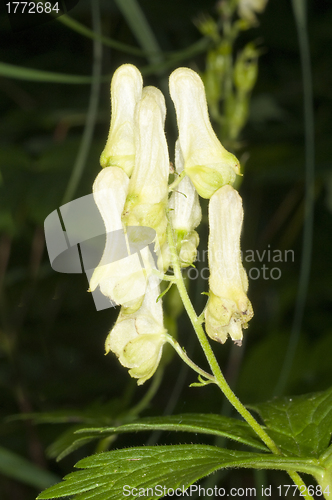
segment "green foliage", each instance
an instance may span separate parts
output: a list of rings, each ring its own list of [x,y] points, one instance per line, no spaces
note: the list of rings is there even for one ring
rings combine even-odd
[[[246,403],[270,399],[279,376],[291,326],[302,252],[300,238],[304,222],[303,102],[300,60],[293,17],[288,2],[269,2],[260,24],[252,30],[237,24],[239,38],[233,46],[232,61],[248,62],[252,77],[257,70],[257,59],[246,61],[244,49],[254,40],[260,44],[258,81],[251,95],[239,96],[229,63],[230,45],[221,41],[220,23],[213,20],[202,37],[191,21],[208,10],[215,17],[215,1],[139,2],[161,51],[160,61],[152,61],[150,53],[136,43],[138,28],[111,2],[102,5],[102,37],[93,29],[89,2],[80,2],[79,8],[53,22],[19,33],[6,32],[5,15],[1,19],[0,134],[0,372],[2,396],[0,414],[0,498],[10,500],[15,497],[34,500],[38,492],[72,470],[72,461],[108,448],[121,433],[121,445],[128,448],[137,437],[126,432],[137,430],[165,429],[199,433],[200,443],[214,436],[233,439],[232,447],[263,446],[244,422],[214,415],[222,411],[214,386],[187,389],[186,368],[179,369],[178,359],[165,368],[165,378],[152,401],[153,390],[143,402],[146,388],[136,391],[114,359],[103,358],[103,342],[115,318],[112,310],[95,313],[85,277],[56,274],[51,270],[44,246],[42,225],[46,216],[60,205],[80,149],[88,107],[93,58],[91,39],[101,41],[104,47],[100,109],[95,118],[95,134],[75,197],[90,193],[109,125],[109,79],[119,64],[130,61],[140,68],[147,84],[160,86],[175,66],[184,65],[206,73],[211,110],[220,133],[229,140],[227,127],[220,122],[226,73],[234,89],[227,116],[228,126],[235,109],[238,113],[234,134],[241,130],[236,145],[247,174],[240,190],[246,207],[243,249],[295,249],[295,262],[279,264],[282,274],[280,280],[250,279],[249,295],[256,311],[243,349],[218,346],[214,349],[228,379]],[[314,245],[310,282],[299,343],[283,393],[298,394],[326,389],[332,380],[331,347],[331,201],[329,185],[332,152],[330,99],[331,7],[310,2],[308,23],[314,80],[316,147],[316,176]],[[264,421],[267,431],[290,460],[312,466],[316,459],[331,467],[331,419],[328,392],[305,397],[285,398],[254,406]],[[173,286],[168,293],[167,326],[185,344],[187,353],[202,362],[191,331],[181,313],[182,305]],[[192,482],[213,470],[215,456],[224,464],[239,452],[209,447],[202,470],[186,479]],[[198,312],[204,308],[207,279],[188,280],[190,293]],[[176,417],[137,419],[138,414],[191,411],[197,414],[204,408],[207,414],[194,423],[188,412],[180,424]],[[59,463],[44,462],[51,472],[41,469],[32,449],[49,458],[67,458]],[[115,453],[133,468],[143,461],[128,461],[130,453],[144,453],[130,449]],[[32,422],[3,420],[18,411],[33,416]],[[230,477],[225,469],[223,485],[241,481],[235,470]],[[171,123],[171,110],[166,123],[168,137],[174,139],[177,133]],[[108,401],[95,412],[86,410],[94,400]],[[203,253],[195,266],[199,272],[207,266]],[[98,467],[77,472],[69,479],[97,471]],[[269,262],[244,263],[247,270]],[[172,443],[170,434],[163,435],[163,444]],[[143,401],[139,412],[132,414],[132,409]],[[108,428],[106,432],[93,432],[90,428]],[[153,451],[162,453],[171,448],[157,447]],[[149,442],[158,441],[158,435],[152,434]],[[294,6],[304,8],[304,2],[294,2]],[[181,449],[191,455],[189,444]],[[104,499],[111,498],[105,485]],[[203,245],[206,229],[202,228],[201,240]],[[238,66],[241,74],[246,66]],[[249,474],[242,480],[251,481]]]
[[[0,446],[0,473],[4,474],[28,485],[34,486],[35,488],[39,489],[47,487],[58,481],[58,476],[48,471],[42,469],[34,465],[28,460],[15,453]]]
[[[105,435],[141,431],[160,430],[188,432],[213,435],[227,438],[252,447],[265,451],[267,450],[247,423],[239,420],[218,415],[208,414],[184,414],[162,417],[150,417],[142,418],[129,424],[122,425],[117,427],[93,429],[83,429],[77,432],[88,435],[85,437],[92,437],[100,434]]]
[[[302,457],[309,456],[318,457],[326,450],[330,443],[332,434],[332,387],[325,392],[309,394],[292,398],[287,397],[277,398],[271,401],[252,406],[250,407],[258,412],[267,427],[269,434],[277,444],[284,454]]]
[[[193,483],[219,469],[231,467],[260,468],[299,471],[319,474],[323,470],[317,462],[311,459],[295,459],[289,457],[281,458],[274,455],[268,455],[222,449],[217,447],[200,445],[179,445],[173,446],[146,447],[117,450],[92,456],[77,462],[76,467],[86,469],[72,473],[65,477],[65,482],[51,487],[38,496],[38,500],[42,500],[80,494],[80,500],[96,499],[101,500],[121,499],[125,487],[136,488],[153,488],[158,485],[167,489],[186,488]],[[148,495],[144,498],[155,499],[163,497],[164,493],[155,495]]]
[[[203,477],[217,470],[228,467],[275,469],[308,473],[317,478],[324,476],[325,466],[330,459],[330,449],[327,450],[332,434],[332,388],[324,392],[292,398],[281,398],[254,406],[266,424],[269,434],[285,456],[228,450],[216,447],[199,445],[185,445],[133,448],[112,451],[94,455],[77,463],[76,467],[86,470],[67,475],[64,482],[47,489],[37,498],[47,499],[78,494],[85,500],[89,498],[107,499],[118,498],[123,494],[124,488],[153,488],[160,486],[167,489],[186,488]],[[248,424],[234,419],[216,415],[192,414],[184,414],[165,417],[144,418],[132,423],[112,428],[82,429],[76,432],[83,435],[82,439],[92,439],[96,436],[142,431],[160,430],[194,432],[225,437],[243,444],[267,450],[258,440]],[[146,498],[160,498],[164,495],[152,494]],[[325,452],[321,461],[318,459]]]

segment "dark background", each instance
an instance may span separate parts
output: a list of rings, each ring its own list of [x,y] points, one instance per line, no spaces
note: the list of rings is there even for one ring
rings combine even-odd
[[[48,447],[58,436],[80,420],[78,414],[89,411],[108,422],[141,400],[151,381],[138,388],[112,354],[104,358],[104,341],[118,313],[115,309],[96,312],[85,275],[58,274],[51,269],[44,242],[43,223],[46,216],[61,205],[81,144],[90,95],[90,85],[51,83],[10,78],[2,74],[0,81],[0,376],[1,397],[0,445],[61,476],[69,472],[78,459],[95,451],[94,445],[87,445],[58,463],[51,459]],[[250,281],[249,296],[256,313],[245,334],[246,340],[243,347],[212,345],[224,372],[237,394],[245,404],[272,398],[281,372],[293,322],[303,248],[305,158],[303,88],[297,33],[291,3],[285,0],[270,0],[258,26],[248,31],[238,41],[239,47],[247,40],[259,40],[263,49],[259,62],[259,77],[252,96],[249,120],[241,135],[242,153],[249,154],[240,191],[244,201],[245,215],[242,250],[294,250],[294,261],[277,263],[282,273],[279,280],[261,278]],[[332,9],[329,1],[308,2],[308,30],[312,65],[316,152],[315,209],[310,281],[299,338],[284,394],[293,395],[326,389],[332,382],[331,264],[332,248],[332,140],[331,102],[332,90]],[[57,20],[14,33],[3,10],[0,25],[0,59],[4,63],[63,74],[92,76],[93,41],[73,31]],[[92,142],[74,198],[91,193],[92,183],[100,168],[99,157],[107,137],[110,116],[109,83],[112,73],[122,63],[131,62],[144,72],[144,85],[163,86],[170,72],[178,66],[185,65],[199,71],[204,71],[206,52],[182,59],[165,69],[147,71],[147,59],[103,46],[102,75],[110,75],[101,83],[99,104]],[[140,0],[140,5],[163,51],[182,51],[202,37],[193,21],[203,14],[217,16],[214,1],[190,0],[160,2]],[[187,388],[197,377],[185,368],[177,357],[168,355],[162,383],[143,415],[188,412],[220,412],[223,402],[215,387]],[[134,47],[139,45],[126,20],[112,0],[100,2],[102,34]],[[33,499],[39,491],[3,474],[0,478],[0,500]],[[179,317],[178,338],[198,364],[207,367],[185,314]],[[51,412],[57,410],[67,416],[62,424],[37,426],[29,421],[7,421],[10,415],[34,412]],[[190,280],[190,292],[198,313],[204,308],[207,280]],[[68,14],[91,28],[91,6],[87,0],[81,0]],[[173,110],[168,100],[166,131],[172,161],[177,132],[172,118]],[[116,447],[146,443],[147,435],[119,437]],[[164,434],[157,442],[202,442],[201,438]],[[276,267],[265,258],[264,262],[244,263],[245,267]],[[237,472],[222,480],[240,486]],[[206,244],[207,225],[201,226],[202,250]],[[252,482],[251,472],[246,472],[240,481]],[[280,481],[277,473],[266,481]],[[206,267],[208,262],[199,262],[196,268]]]

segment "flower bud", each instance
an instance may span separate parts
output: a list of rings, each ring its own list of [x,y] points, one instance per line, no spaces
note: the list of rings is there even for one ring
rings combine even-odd
[[[128,226],[145,226],[155,229],[159,242],[160,247],[164,244],[166,237],[167,218],[165,209],[167,204],[168,194],[169,161],[167,144],[164,132],[164,125],[166,110],[164,98],[161,92],[156,87],[145,87],[141,99],[137,105],[135,116],[136,138],[136,156],[135,167],[129,185],[129,189],[123,213],[123,222]]]
[[[239,91],[247,93],[251,92],[256,82],[258,73],[258,60],[259,52],[253,43],[248,43],[241,52],[238,56],[235,64],[234,71],[234,81],[235,85]]]
[[[241,18],[245,20],[251,25],[257,24],[257,20],[256,13],[262,13],[265,9],[268,0],[240,0],[238,4],[238,13]]]
[[[219,103],[223,96],[224,80],[227,69],[227,62],[231,49],[228,42],[224,41],[218,43],[216,49],[209,50],[206,60],[206,70],[201,76],[204,84],[209,110],[211,115],[215,120],[220,121]]]
[[[184,169],[194,185],[199,195],[208,199],[221,187],[226,184],[231,184],[235,181],[236,175],[240,173],[238,160],[222,146],[214,132],[210,122],[203,83],[198,74],[187,68],[179,68],[171,74],[169,84],[171,96],[175,106],[179,131],[179,140],[184,159]]]
[[[175,233],[176,237],[176,246],[180,259],[180,263],[182,267],[186,267],[195,261],[197,252],[197,247],[199,243],[199,237],[197,233],[194,229],[198,226],[201,220],[202,214],[200,205],[198,195],[189,177],[184,177],[179,184],[176,189],[172,194],[169,201],[170,215]],[[183,156],[180,148],[179,141],[177,141],[175,151],[175,164],[177,173],[180,175],[183,170]]]
[[[152,283],[153,279],[151,277],[145,296],[143,303],[139,310],[130,315],[124,314],[122,310],[115,325],[107,337],[105,345],[106,355],[110,350],[117,355],[121,364],[125,367],[130,368],[129,373],[132,377],[138,379],[137,384],[141,385],[153,375],[157,368],[161,358],[163,345],[166,340],[165,335],[166,331],[163,325],[163,321],[162,300],[157,301],[157,298],[160,293],[159,287]]]
[[[214,340],[224,343],[229,335],[240,346],[243,339],[242,328],[247,328],[247,324],[253,316],[252,306],[246,294],[248,287],[248,279],[241,261],[240,238],[243,216],[242,200],[238,192],[230,186],[224,186],[211,197],[209,204],[209,224],[210,228],[208,249],[210,272],[209,286],[210,286],[209,298],[205,312],[205,321],[207,334]]]
[[[249,112],[249,94],[241,91],[237,91],[236,94],[229,98],[226,108],[226,112],[225,114],[228,120],[229,138],[233,140],[237,139],[248,118]]]
[[[142,91],[142,78],[141,74],[137,68],[130,64],[124,64],[117,69],[113,76],[111,86],[111,121],[109,134],[106,145],[100,157],[100,163],[102,167],[115,166],[122,168],[128,176],[131,176],[135,162],[134,125],[134,114],[136,105],[141,97]]]

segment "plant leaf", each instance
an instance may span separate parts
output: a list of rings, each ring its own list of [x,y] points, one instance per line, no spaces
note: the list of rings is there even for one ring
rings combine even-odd
[[[161,430],[172,431],[191,432],[225,437],[234,440],[243,444],[257,448],[264,451],[268,451],[264,444],[258,438],[255,433],[247,423],[240,420],[213,414],[182,414],[180,415],[142,418],[134,422],[116,427],[108,427],[92,429],[82,429],[76,432],[79,434],[87,432],[87,437],[91,435],[122,433],[142,431]]]
[[[315,459],[310,459],[283,457],[270,454],[260,454],[249,452],[243,452],[202,445],[176,445],[174,446],[162,446],[131,448],[101,453],[82,460],[76,464],[77,467],[86,469],[69,474],[62,483],[49,488],[38,496],[38,500],[62,497],[79,494],[79,500],[117,500],[123,497],[126,488],[149,488],[155,491],[145,492],[144,499],[157,499],[165,496],[164,486],[167,489],[186,488],[203,477],[208,475],[217,470],[228,467],[260,468],[299,471],[321,475],[323,470]],[[156,490],[157,485],[161,492]]]
[[[67,15],[62,15],[57,18],[57,20],[65,25],[83,36],[93,39],[97,39],[105,45],[126,53],[138,55],[145,55],[144,51],[135,47],[119,42],[109,37],[100,35],[95,32],[76,20],[71,17]]]
[[[286,397],[278,398],[271,401],[251,406],[249,407],[256,411],[261,417],[267,427],[267,431],[271,437],[283,452],[287,454],[292,454],[300,457],[307,456],[317,457],[327,448],[330,443],[332,432],[332,387],[324,392],[314,393],[291,398]]]
[[[54,83],[77,84],[89,84],[93,81],[91,76],[75,75],[65,74],[52,72],[48,71],[40,70],[14,65],[8,63],[0,62],[0,75],[10,78],[33,81]]]
[[[45,488],[59,481],[59,477],[54,474],[40,468],[33,464],[25,458],[13,452],[2,447],[0,447],[0,472],[4,475],[34,487],[38,489]]]
[[[65,423],[75,423],[73,424],[83,423],[96,426],[97,425],[109,425],[113,422],[114,418],[119,416],[119,414],[125,411],[125,408],[122,401],[118,399],[112,399],[106,404],[102,404],[98,402],[93,403],[83,410],[78,409],[62,410],[56,410],[48,412],[17,414],[7,417],[6,421],[9,422],[19,420],[31,420],[35,423],[39,424],[52,423],[60,424]]]
[[[47,456],[50,458],[54,458],[59,461],[72,452],[78,449],[96,438],[94,437],[83,437],[78,440],[75,433],[77,430],[82,428],[82,424],[81,426],[72,426],[61,434],[57,438],[47,449]]]

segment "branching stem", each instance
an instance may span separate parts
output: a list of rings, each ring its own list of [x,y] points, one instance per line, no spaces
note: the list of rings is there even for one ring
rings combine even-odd
[[[207,379],[213,381],[211,382],[217,383],[214,376],[206,372],[193,362],[187,355],[183,349],[177,341],[171,336],[167,334],[166,333],[167,342],[170,343],[179,355],[185,362],[189,366],[195,371],[202,376]]]
[[[183,303],[211,369],[213,374],[215,382],[232,405],[240,414],[243,418],[253,429],[270,450],[277,455],[282,454],[278,447],[262,427],[240,401],[231,389],[223,375],[209,342],[203,329],[202,324],[202,315],[197,316],[190,299],[182,276],[179,258],[177,254],[174,239],[172,224],[169,217],[169,222],[167,228],[168,243],[170,251],[175,280],[177,286]],[[288,471],[288,473],[292,479],[299,487],[302,485],[301,492],[305,484],[296,472]],[[307,500],[313,500],[305,488],[303,495]],[[182,357],[185,362],[188,362]]]

